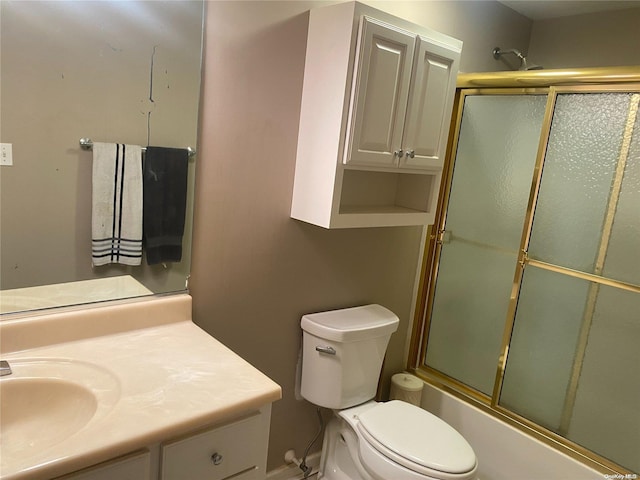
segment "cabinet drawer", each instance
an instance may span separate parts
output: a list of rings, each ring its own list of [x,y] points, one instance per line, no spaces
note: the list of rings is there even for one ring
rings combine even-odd
[[[150,452],[146,450],[144,451],[135,453],[106,462],[71,474],[60,477],[55,480],[111,480],[115,479],[122,480],[150,480]]]
[[[161,480],[223,480],[227,479],[250,480],[257,479],[260,472],[262,437],[261,432],[262,428],[261,415],[257,413],[252,416],[171,442],[162,445],[162,451]]]

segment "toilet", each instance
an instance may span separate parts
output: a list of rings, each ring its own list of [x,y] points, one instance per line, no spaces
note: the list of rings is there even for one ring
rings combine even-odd
[[[303,398],[318,406],[333,409],[333,416],[325,429],[320,468],[319,479],[334,480],[472,480],[476,478],[477,462],[473,449],[461,435],[444,421],[419,407],[397,400],[379,403],[374,401],[383,360],[390,337],[397,328],[399,321],[396,315],[384,307],[374,304],[358,307],[304,315],[300,323],[303,333],[303,348],[300,390]]]

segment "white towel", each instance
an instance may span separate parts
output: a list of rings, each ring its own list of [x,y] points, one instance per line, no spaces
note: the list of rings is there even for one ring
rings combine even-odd
[[[93,143],[92,240],[92,261],[94,266],[116,263],[135,266],[141,264],[142,248],[142,152],[141,146],[107,143]]]

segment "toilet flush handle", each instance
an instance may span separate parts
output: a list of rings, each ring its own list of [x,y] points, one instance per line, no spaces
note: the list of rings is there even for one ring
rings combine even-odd
[[[333,347],[329,346],[316,346],[315,348],[317,352],[324,353],[330,355],[336,355],[336,351]]]

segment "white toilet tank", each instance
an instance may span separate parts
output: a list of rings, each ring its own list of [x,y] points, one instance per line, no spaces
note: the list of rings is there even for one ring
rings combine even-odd
[[[375,397],[382,363],[391,334],[398,328],[399,319],[393,312],[379,305],[374,304],[364,306],[305,315],[300,322],[303,332],[303,348],[301,386],[301,395],[315,405],[335,409],[348,408],[365,402]]]

